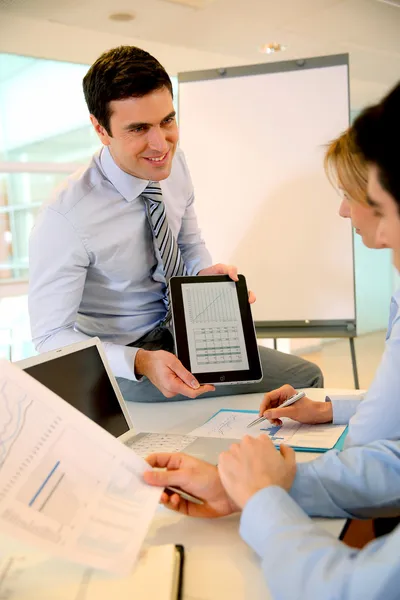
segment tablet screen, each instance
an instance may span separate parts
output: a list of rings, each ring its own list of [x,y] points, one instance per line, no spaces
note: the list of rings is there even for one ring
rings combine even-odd
[[[245,371],[249,370],[249,365],[241,316],[235,282],[231,281],[224,282],[190,283],[183,283],[181,287],[187,334],[188,346],[191,369],[192,373],[206,373],[226,371]]]

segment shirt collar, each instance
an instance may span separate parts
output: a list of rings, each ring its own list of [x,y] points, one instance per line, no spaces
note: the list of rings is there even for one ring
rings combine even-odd
[[[112,157],[108,147],[104,146],[100,152],[99,161],[102,169],[106,177],[121,195],[124,198],[129,202],[134,200],[143,193],[149,182],[150,181],[141,179],[127,173],[118,167]]]

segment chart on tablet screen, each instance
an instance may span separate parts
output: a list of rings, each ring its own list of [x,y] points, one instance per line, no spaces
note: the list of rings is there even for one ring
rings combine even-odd
[[[227,282],[183,284],[182,289],[191,368],[193,373],[241,370],[247,370],[249,367],[238,299],[235,282]]]

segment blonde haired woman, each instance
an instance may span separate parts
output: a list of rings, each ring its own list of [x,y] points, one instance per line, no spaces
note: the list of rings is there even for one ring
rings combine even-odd
[[[327,397],[325,402],[316,402],[306,397],[289,407],[280,408],[280,404],[295,393],[294,387],[287,385],[266,394],[260,408],[260,413],[275,424],[281,424],[281,417],[288,417],[303,423],[321,423],[350,424],[344,447],[364,445],[377,440],[391,440],[400,438],[400,406],[398,400],[398,392],[400,388],[400,314],[400,290],[392,297],[386,347],[374,379],[365,397]],[[378,219],[367,203],[367,166],[358,153],[351,128],[329,145],[325,158],[325,169],[330,180],[343,194],[339,212],[343,218],[350,218],[356,231],[362,238],[364,244],[371,248],[381,247],[375,241]]]
[[[378,248],[383,247],[375,243],[375,237],[378,220],[367,202],[367,166],[356,149],[352,131],[350,128],[329,145],[326,152],[324,163],[325,170],[329,180],[342,194],[342,200],[339,211],[340,216],[344,218],[350,218],[357,234],[361,235],[364,245],[369,248]]]

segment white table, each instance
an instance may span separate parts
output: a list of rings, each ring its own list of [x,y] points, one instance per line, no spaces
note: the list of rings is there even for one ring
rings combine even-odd
[[[153,521],[145,542],[149,544],[182,543],[185,548],[185,569],[184,600],[266,600],[271,598],[263,578],[259,559],[241,539],[238,533],[239,516],[213,520],[191,519],[160,507]],[[126,403],[136,431],[186,433],[201,425],[213,414],[222,408],[241,408],[258,409],[264,394],[249,394],[178,402],[156,403]],[[314,388],[305,391],[311,399],[323,401],[326,394],[335,393],[354,395],[359,394],[360,390],[323,390]],[[319,523],[335,537],[339,537],[344,525],[344,520],[328,519],[318,519]],[[296,454],[299,461],[311,460],[321,455],[305,452]]]

